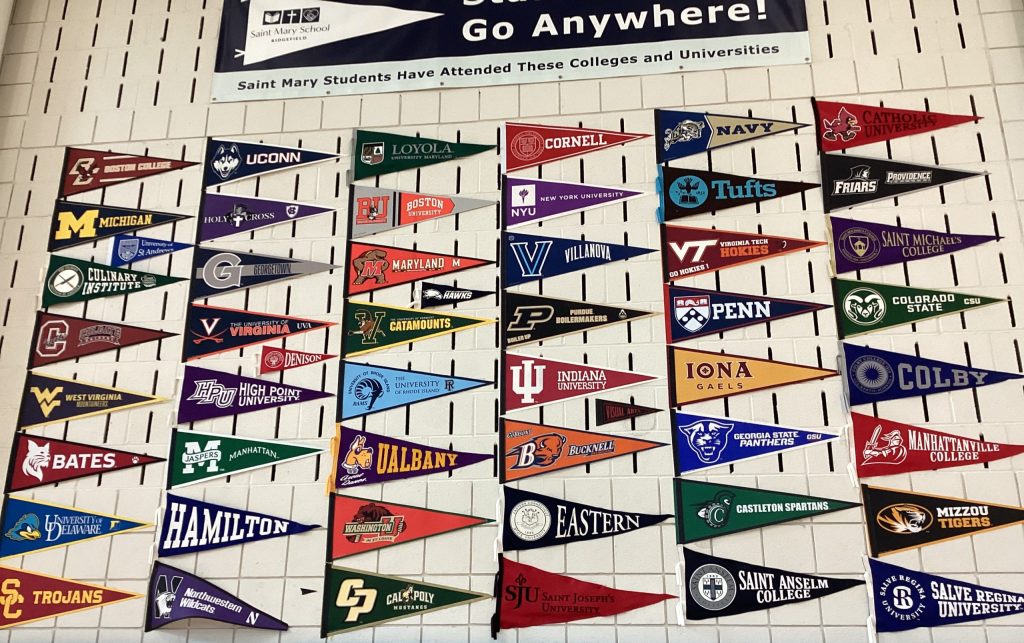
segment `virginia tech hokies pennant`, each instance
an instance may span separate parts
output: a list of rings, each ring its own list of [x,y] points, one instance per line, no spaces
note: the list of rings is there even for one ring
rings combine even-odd
[[[656,376],[542,358],[506,353],[504,357],[504,386],[502,406],[507,413],[555,402],[602,393],[657,379]]]
[[[836,102],[811,99],[816,118],[819,149],[824,152],[834,152],[854,147],[932,131],[965,123],[979,121],[980,117],[969,115],[956,115],[925,111],[873,106],[846,102]]]
[[[506,173],[512,172],[581,155],[645,138],[651,135],[618,132],[606,130],[516,123],[504,123],[503,130],[502,164]]]
[[[692,227],[664,225],[662,229],[662,240],[665,281],[671,282],[698,275],[805,250],[824,245],[825,242],[760,234]]]

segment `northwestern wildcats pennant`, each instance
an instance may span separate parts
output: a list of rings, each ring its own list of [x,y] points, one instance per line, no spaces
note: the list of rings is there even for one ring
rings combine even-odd
[[[337,159],[340,155],[285,146],[281,146],[250,142],[211,138],[207,142],[204,181],[204,187],[209,188],[224,184],[281,170],[292,169],[327,160]]]
[[[355,134],[355,151],[353,157],[353,179],[355,180],[438,164],[483,153],[495,149],[494,145],[465,143],[409,136],[391,133],[363,130],[357,130]]]
[[[343,341],[345,357],[352,357],[432,338],[493,324],[495,320],[452,314],[430,312],[416,309],[354,301],[349,300],[345,309],[343,326],[346,330]]]
[[[654,110],[656,141],[656,162],[661,163],[738,143],[744,143],[762,137],[798,129],[806,126],[805,124],[767,119],[684,111]]]
[[[125,410],[149,404],[168,401],[163,397],[130,392],[124,390],[30,372],[27,376],[22,396],[17,428],[26,429]]]
[[[502,319],[505,345],[510,348],[574,334],[591,331],[600,328],[650,317],[657,313],[627,308],[508,291],[504,293]]]
[[[329,212],[334,212],[333,208],[324,207],[316,205],[208,192],[204,194],[199,223],[198,241],[202,242],[238,234]]]
[[[643,196],[643,192],[593,185],[506,176],[504,180],[502,209],[504,225],[510,228],[534,223],[595,208],[605,207],[621,203]]]
[[[60,200],[55,202],[47,250],[53,252],[125,233],[132,232],[189,218],[187,215],[64,201]]]
[[[74,442],[17,432],[14,436],[14,441],[8,475],[7,492],[16,492],[67,480],[82,478],[164,461],[163,458]]]
[[[310,275],[339,268],[339,266],[310,261],[209,248],[198,247],[194,249],[193,274],[190,297],[192,301],[259,285],[264,285],[300,276]]]
[[[610,400],[599,399],[595,401],[595,425],[600,426],[620,421],[628,420],[660,412],[661,409],[654,408]]]
[[[828,305],[777,298],[670,285],[665,285],[665,317],[668,343],[674,343],[745,327],[778,320],[828,308]]]
[[[965,123],[979,121],[980,117],[968,115],[954,115],[935,112],[881,107],[844,102],[834,102],[811,99],[816,118],[819,150],[826,152],[838,151],[854,147],[932,131]]]
[[[599,242],[528,235],[516,232],[504,234],[502,243],[504,256],[503,270],[506,287],[513,286],[645,255],[656,251],[645,248]]]
[[[167,469],[168,473],[167,488],[171,489],[191,485],[208,480],[247,472],[264,467],[288,463],[323,452],[323,449],[273,440],[265,440],[193,431],[180,430],[175,428],[172,432]]]
[[[662,240],[665,280],[670,282],[706,273],[764,260],[825,245],[825,242],[760,234],[701,228],[664,225],[662,229]]]
[[[985,174],[984,172],[972,172],[948,169],[936,166],[905,163],[884,159],[861,157],[844,154],[822,154],[821,158],[822,190],[824,208],[826,213],[893,198]]]
[[[337,357],[337,355],[321,354],[274,347],[263,345],[259,359],[258,375],[263,375],[288,370],[299,367],[317,364]]]
[[[463,288],[425,281],[421,285],[419,292],[420,308],[426,308],[450,305],[494,295],[494,291],[486,291]]]
[[[60,196],[68,196],[196,165],[192,162],[131,154],[122,154],[71,147],[66,149],[63,165]]]
[[[177,417],[179,424],[235,415],[321,399],[334,396],[329,393],[192,366],[186,366],[180,393]]]
[[[358,238],[400,227],[411,225],[495,205],[494,201],[456,196],[451,197],[438,195],[404,192],[357,185],[351,185],[349,237]]]
[[[585,154],[649,137],[649,134],[627,133],[605,130],[557,126],[513,123],[506,122],[503,126],[502,164],[506,173],[557,161]]]
[[[70,545],[80,542],[151,527],[150,523],[139,522],[123,517],[87,511],[72,507],[7,496],[4,502],[3,519],[0,523],[0,558],[18,556]]]
[[[693,215],[724,210],[729,208],[761,202],[803,192],[820,186],[811,183],[755,178],[710,171],[674,168],[660,165],[658,184],[661,206],[657,214],[660,222],[670,221]]]
[[[183,345],[183,361],[190,361],[220,353],[239,350],[245,347],[331,327],[335,323],[302,318],[202,305],[191,303],[186,316],[188,329]]]
[[[172,333],[123,324],[68,316],[38,311],[32,344],[33,348],[30,358],[29,369],[76,358],[100,353],[176,336]]]
[[[504,387],[502,404],[504,411],[511,412],[560,401],[602,393],[658,379],[656,376],[536,357],[507,353],[504,358]]]
[[[192,244],[144,237],[117,234],[111,243],[110,265],[114,267],[121,267],[132,263],[194,247]]]
[[[0,629],[6,628],[64,615],[140,597],[140,595],[133,593],[14,568],[0,567],[0,577],[4,579],[0,591],[4,608],[0,610]]]
[[[341,401],[337,406],[337,421],[345,420],[422,402],[493,384],[489,381],[342,361],[339,376],[339,396]]]
[[[51,255],[45,279],[45,286],[42,296],[42,308],[64,303],[77,303],[105,297],[120,295],[128,295],[132,293],[161,287],[182,281],[183,278],[112,267],[103,264],[55,255]]]
[[[346,280],[346,296],[355,295],[452,273],[493,263],[487,260],[356,242],[350,242],[348,248],[348,276]]]

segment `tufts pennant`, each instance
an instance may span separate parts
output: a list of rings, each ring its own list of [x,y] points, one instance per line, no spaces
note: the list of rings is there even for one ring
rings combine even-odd
[[[585,154],[649,137],[649,134],[627,133],[605,130],[558,126],[514,123],[505,122],[503,126],[501,139],[504,143],[501,153],[501,163],[506,173],[512,172]]]
[[[556,181],[505,176],[503,180],[503,197],[502,208],[504,225],[508,228],[531,224],[591,209],[605,207],[625,202],[646,195],[641,192],[612,187]]]
[[[663,225],[662,230],[664,276],[665,282],[673,282],[686,278],[768,259],[825,245],[825,242],[760,234],[691,227]]]
[[[55,255],[51,255],[45,278],[45,286],[42,296],[41,304],[43,308],[64,303],[74,303],[118,295],[128,295],[132,293],[161,287],[185,280],[183,278],[107,266],[99,263]]]
[[[177,336],[173,333],[122,324],[37,311],[32,344],[33,348],[29,362],[29,369],[68,360]]]
[[[10,496],[6,496],[0,521],[0,558],[19,556],[71,545],[89,540],[152,527],[150,523],[139,522],[123,517],[88,511],[66,506]]]
[[[504,357],[504,383],[502,406],[504,412],[512,412],[556,402],[603,393],[657,379],[657,376],[542,358],[506,353]]]
[[[435,313],[422,310],[350,300],[345,308],[343,326],[346,330],[343,340],[344,357],[352,357],[493,324],[495,320],[445,313]]]
[[[122,267],[132,263],[194,247],[192,244],[144,237],[118,234],[112,241],[109,263],[114,267]]]
[[[226,352],[240,350],[246,347],[331,327],[336,323],[274,314],[270,314],[203,305],[192,303],[188,308],[186,318],[188,328],[183,346],[183,361],[187,362]]]
[[[509,287],[645,255],[657,251],[645,248],[583,240],[564,239],[516,233],[503,233],[502,243],[504,258],[503,269],[504,287]]]
[[[815,303],[679,286],[665,285],[665,315],[667,343],[675,343],[745,327],[778,320],[824,309],[830,306]]]
[[[654,127],[656,135],[656,156],[658,164],[734,144],[743,143],[766,136],[795,130],[808,125],[788,121],[684,111],[654,110]]]
[[[162,458],[104,447],[17,432],[15,433],[8,473],[7,492],[17,492],[63,481],[98,475],[164,461]]]
[[[74,380],[29,372],[23,390],[17,425],[21,430],[121,411],[145,405],[167,401],[166,398],[81,382]]]
[[[892,160],[861,157],[844,154],[821,154],[822,192],[824,207],[826,213],[870,203],[888,200],[924,190],[986,174],[985,172],[971,172],[944,168],[937,166],[897,162]]]
[[[310,261],[210,248],[197,247],[194,251],[193,268],[190,297],[192,301],[262,285],[269,284],[296,277],[310,275],[339,268],[338,266]]]
[[[337,355],[321,354],[274,347],[263,345],[261,349],[261,353],[259,359],[258,374],[261,375],[288,370],[299,367],[317,364],[337,357]]]
[[[199,219],[198,241],[203,242],[248,232],[329,212],[334,212],[333,208],[295,202],[274,200],[252,197],[209,192],[204,194]]]
[[[47,250],[53,252],[123,234],[190,218],[186,215],[93,204],[71,202],[59,200],[55,202]]]
[[[421,308],[427,308],[451,305],[494,295],[494,291],[486,291],[470,289],[424,281],[419,288],[419,302]]]
[[[395,408],[408,406],[424,401],[434,399],[493,384],[489,381],[351,362],[342,360],[339,376],[339,392],[341,401],[337,406],[337,421],[355,418]]]
[[[600,426],[620,421],[629,420],[660,412],[660,409],[621,402],[601,399],[595,400],[595,425]]]
[[[291,147],[224,139],[210,138],[207,142],[203,187],[209,188],[277,171],[296,168],[328,160],[338,159],[341,155]]]
[[[508,348],[536,343],[546,340],[594,330],[621,323],[634,321],[656,315],[648,311],[514,292],[504,292],[502,301],[503,339]]]
[[[365,130],[357,130],[354,137],[355,149],[353,159],[353,179],[355,180],[428,166],[479,154],[495,149],[494,145],[472,144]]]
[[[7,609],[0,610],[0,629],[6,628],[113,604],[140,597],[138,594],[14,568],[0,567],[0,578],[3,578],[4,598]]]
[[[758,203],[803,192],[821,186],[809,183],[748,177],[711,171],[674,168],[660,165],[657,186],[660,202],[658,213],[659,222],[671,221],[698,214],[721,211],[734,207]]]
[[[397,191],[357,185],[351,185],[350,190],[350,214],[349,229],[351,238],[358,238],[401,227],[415,224],[495,205],[494,201],[456,196],[445,196]]]
[[[487,260],[379,245],[349,241],[348,250],[346,288],[346,297],[457,272],[494,263]]]
[[[73,195],[192,166],[198,163],[192,162],[131,154],[98,151],[72,147],[68,147],[65,152],[60,193],[61,197]]]
[[[167,469],[168,473],[167,489],[187,486],[213,479],[252,471],[263,467],[280,465],[321,453],[324,449],[274,440],[265,440],[202,432],[176,429],[172,430]]]
[[[178,424],[230,416],[332,397],[331,393],[252,378],[224,372],[191,366],[186,366],[179,397],[177,417]]]
[[[969,115],[954,115],[935,112],[872,106],[846,102],[823,101],[811,98],[817,126],[819,150],[826,152],[839,151],[854,147],[928,132],[969,122],[978,122],[980,117]]]

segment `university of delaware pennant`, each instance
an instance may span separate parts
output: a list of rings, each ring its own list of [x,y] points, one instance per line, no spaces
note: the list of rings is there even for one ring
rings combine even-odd
[[[503,197],[502,208],[504,225],[509,228],[535,223],[570,214],[621,203],[643,196],[645,193],[626,189],[576,183],[505,176],[503,180]]]
[[[664,276],[665,282],[674,282],[682,279],[776,257],[825,245],[826,242],[742,232],[684,226],[662,225],[662,239]]]
[[[965,123],[979,121],[980,117],[969,115],[956,115],[925,111],[872,106],[847,102],[823,101],[811,98],[817,126],[819,151],[828,152],[839,151],[854,147],[932,131]]]
[[[36,315],[36,321],[29,364],[30,369],[71,359],[100,353],[176,336],[172,333],[123,324],[62,315],[39,311]]]
[[[194,162],[131,154],[123,154],[78,148],[68,147],[65,152],[60,193],[61,197],[73,195],[196,165]]]
[[[411,225],[495,205],[494,201],[456,196],[447,196],[397,191],[358,185],[351,185],[349,232],[351,238],[358,238],[400,227]]]
[[[494,149],[495,145],[465,143],[365,130],[357,130],[354,137],[355,147],[353,158],[353,179],[355,180],[438,164],[483,153]]]
[[[499,452],[504,462],[499,469],[499,479],[502,484],[572,467],[644,451],[667,445],[663,443],[633,438],[628,435],[614,435],[504,419],[499,437]]]
[[[828,305],[777,298],[670,285],[665,285],[665,318],[668,343],[674,343],[705,336],[825,309]]]
[[[186,249],[193,248],[193,244],[137,236],[117,234],[112,241],[110,256],[110,265],[114,267],[121,267],[136,262]]]
[[[126,391],[119,389],[31,372],[27,376],[22,396],[17,428],[24,429],[60,423],[166,401],[163,397]]]
[[[494,263],[488,260],[444,254],[350,241],[348,247],[348,259],[347,276],[345,284],[346,297],[457,272]]]
[[[758,203],[799,193],[818,187],[819,184],[748,177],[711,171],[674,168],[660,165],[657,185],[660,201],[658,216],[660,222],[670,221],[698,214],[720,211],[739,206]]]
[[[292,169],[311,164],[339,158],[338,154],[328,153],[292,147],[223,139],[212,138],[207,141],[203,187],[209,188],[281,170]]]
[[[41,303],[43,308],[64,303],[77,303],[110,296],[124,295],[165,286],[185,280],[183,278],[107,266],[99,263],[55,255],[50,256]]]
[[[208,480],[247,472],[264,467],[284,464],[324,452],[321,448],[284,442],[277,440],[265,440],[202,432],[181,430],[174,428],[172,434],[167,469],[168,473],[167,490],[195,484]]]
[[[534,343],[546,340],[589,331],[653,316],[658,313],[621,307],[507,291],[502,298],[502,320],[505,345],[510,348]]]
[[[186,365],[179,396],[177,423],[185,423],[235,415],[331,397],[331,393],[218,371]]]
[[[738,143],[743,143],[766,136],[795,130],[808,125],[788,121],[684,111],[654,110],[654,123],[657,140],[656,149],[657,162],[661,163]]]
[[[455,304],[490,296],[495,295],[494,291],[487,291],[477,290],[424,281],[419,288],[419,301],[421,309]]]
[[[504,233],[502,244],[504,258],[503,269],[505,286],[509,287],[645,255],[657,251],[645,248],[583,240],[565,239],[516,233]]]
[[[225,352],[240,350],[245,347],[331,327],[336,323],[303,318],[202,305],[191,303],[186,314],[187,333],[183,343],[183,361],[190,361]]]
[[[442,397],[493,384],[489,381],[351,362],[342,360],[340,369],[339,384],[340,402],[337,406],[337,421],[350,419]]]
[[[504,386],[501,406],[505,412],[517,411],[554,402],[603,393],[657,379],[657,376],[617,370],[570,362],[506,353],[504,357]]]
[[[132,232],[189,218],[187,215],[151,211],[94,204],[81,203],[57,200],[54,207],[47,250],[53,252],[126,233]]]
[[[21,569],[0,566],[0,578],[4,578],[2,593],[6,609],[0,609],[0,629],[6,628],[113,604],[130,599],[139,598],[139,594],[37,573]]]
[[[432,338],[493,324],[496,320],[446,313],[438,313],[415,309],[349,300],[345,308],[343,327],[346,331],[343,340],[343,354],[348,358]]]
[[[844,154],[821,154],[822,192],[824,207],[826,213],[874,202],[892,199],[916,192],[986,174],[985,172],[973,172],[949,169],[937,166],[906,163],[883,159],[861,157]]]
[[[82,510],[76,508],[6,495],[0,525],[0,558],[18,556],[70,545],[80,542],[151,527],[150,523],[136,521],[123,517]]]
[[[650,134],[628,133],[605,130],[571,127],[515,123],[505,122],[503,126],[502,137],[504,144],[501,151],[501,161],[506,173],[574,157],[649,137]]]
[[[193,270],[190,297],[193,301],[256,286],[269,284],[296,277],[310,275],[339,268],[339,266],[311,261],[242,252],[201,247],[196,247],[193,254]]]
[[[299,367],[317,364],[337,357],[337,355],[315,353],[268,346],[264,345],[261,349],[261,353],[259,359],[258,374],[261,375],[288,370]]]
[[[208,192],[203,195],[201,211],[198,221],[199,228],[198,241],[203,242],[293,221],[304,218],[335,211],[331,208],[310,204]]]
[[[601,399],[595,400],[595,425],[601,426],[615,422],[629,420],[660,412],[661,409],[621,402]]]
[[[48,438],[16,431],[8,473],[7,492],[17,492],[63,481],[87,477],[164,461],[163,458],[53,438]]]

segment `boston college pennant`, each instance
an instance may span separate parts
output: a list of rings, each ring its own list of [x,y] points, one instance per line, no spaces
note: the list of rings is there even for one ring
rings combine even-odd
[[[345,308],[343,326],[346,330],[343,340],[344,356],[352,357],[471,329],[493,324],[495,320],[445,313],[435,313],[422,310],[350,300]]]
[[[68,196],[196,165],[192,162],[130,154],[122,154],[71,147],[65,150],[60,197]]]
[[[193,244],[129,235],[117,234],[112,241],[109,262],[112,267],[122,267],[129,264],[191,248]]]
[[[299,367],[317,364],[338,357],[336,355],[313,353],[282,348],[272,347],[264,345],[261,349],[261,353],[259,359],[258,374],[261,375],[288,370]]]
[[[26,429],[125,410],[149,404],[168,401],[162,397],[130,392],[124,390],[30,372],[27,376],[22,396],[17,428]]]
[[[51,255],[45,278],[45,287],[42,294],[41,307],[47,307],[64,303],[75,303],[158,288],[182,281],[183,278],[107,266],[99,263],[55,255]]]
[[[501,163],[507,173],[585,154],[649,137],[649,134],[637,134],[595,129],[515,123],[504,123],[502,137],[503,143]]]
[[[256,286],[269,284],[301,276],[310,275],[339,268],[339,266],[303,260],[210,248],[196,247],[194,251],[193,268],[190,297],[192,301]]]
[[[179,424],[235,415],[331,397],[331,393],[237,375],[229,373],[186,365],[179,396],[177,419]]]
[[[264,440],[211,433],[181,430],[174,428],[172,434],[167,468],[168,472],[167,489],[171,489],[196,484],[208,480],[252,471],[264,467],[285,464],[310,456],[322,453],[324,449],[274,440]]]
[[[427,308],[451,305],[494,295],[494,291],[484,291],[465,288],[424,281],[419,287],[419,303],[421,308]]]
[[[10,496],[6,496],[0,522],[0,558],[18,556],[71,545],[89,540],[152,527],[150,523],[140,522],[123,517],[87,511],[76,508]]]
[[[502,299],[504,327],[504,342],[507,347],[514,347],[538,342],[650,317],[657,314],[646,311],[522,293],[506,291]]]
[[[190,361],[225,352],[240,350],[245,347],[331,327],[335,323],[303,318],[202,305],[191,303],[186,314],[188,332],[183,343],[183,361]]]
[[[505,286],[509,287],[645,255],[656,251],[650,249],[616,244],[530,235],[516,233],[504,233],[502,242],[504,257],[503,269]]]
[[[826,242],[759,234],[703,228],[663,225],[662,230],[662,240],[665,281],[677,281],[682,279],[805,250],[824,245]]]
[[[884,159],[861,157],[844,154],[821,154],[822,191],[825,213],[851,208],[864,204],[891,199],[916,192],[986,174],[985,172],[972,172],[948,169],[936,166],[905,163]]]
[[[353,157],[353,179],[355,180],[433,165],[482,153],[494,149],[494,145],[472,144],[365,130],[357,130],[355,134],[355,149]]]
[[[565,182],[504,176],[503,181],[503,197],[502,208],[504,225],[509,228],[535,223],[570,214],[621,203],[643,196],[645,193],[620,188]]]
[[[665,318],[668,343],[674,343],[705,336],[825,309],[828,305],[761,296],[701,289],[697,288],[665,285]]]
[[[657,376],[535,357],[506,353],[504,357],[504,387],[501,406],[505,412],[517,411],[554,402],[603,393],[657,379]]]
[[[684,111],[654,110],[654,122],[657,139],[656,152],[657,162],[661,163],[726,146],[750,141],[762,137],[798,129],[807,125],[786,121]]]
[[[620,421],[629,420],[661,412],[661,409],[621,402],[601,399],[595,400],[595,425],[600,426]]]
[[[55,202],[47,250],[53,252],[125,233],[132,232],[189,218],[187,215],[64,201],[59,200]]]
[[[351,238],[358,238],[404,226],[412,225],[440,218],[495,205],[494,201],[456,196],[452,197],[408,192],[402,192],[352,184],[351,188],[349,229]]]
[[[199,225],[198,241],[202,242],[256,230],[312,216],[334,211],[333,208],[294,202],[273,200],[253,197],[207,192],[203,196]]]
[[[340,402],[337,406],[337,421],[350,419],[430,400],[493,384],[489,381],[432,373],[342,361],[339,377]]]
[[[823,101],[811,98],[817,125],[819,150],[826,152],[838,151],[854,147],[932,131],[965,123],[979,121],[980,117],[968,115],[955,115],[924,111],[881,107],[844,102]]]
[[[82,478],[164,461],[163,458],[74,442],[17,432],[15,434],[8,474],[7,492],[16,492],[67,480]]]
[[[176,336],[172,333],[116,323],[68,316],[38,311],[32,344],[33,350],[30,356],[29,369],[76,358],[100,353]]]
[[[346,281],[346,297],[449,274],[494,263],[487,260],[363,243],[350,241],[348,248],[348,275]]]
[[[223,139],[212,138],[207,141],[204,180],[204,187],[209,188],[281,170],[293,169],[318,162],[340,158],[338,154],[315,151],[292,147]]]
[[[0,629],[6,628],[64,615],[140,597],[139,594],[37,573],[17,568],[0,567],[0,578],[3,578],[3,592],[5,609],[0,610]]]
[[[748,177],[703,170],[682,169],[659,165],[659,177],[657,185],[661,205],[657,215],[660,222],[670,221],[693,215],[724,210],[734,207],[762,202],[803,192],[820,186],[818,184]]]

